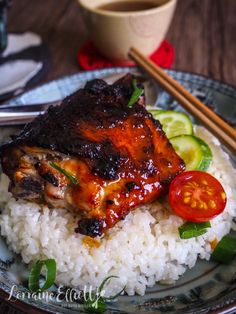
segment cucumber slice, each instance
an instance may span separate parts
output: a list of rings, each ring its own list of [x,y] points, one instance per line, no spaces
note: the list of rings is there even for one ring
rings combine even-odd
[[[167,110],[159,109],[151,109],[147,108],[147,111],[151,113],[156,120],[157,118],[155,117],[161,113],[165,113],[166,111]]]
[[[201,165],[203,158],[203,153],[201,145],[197,139],[193,136],[189,135],[182,135],[170,139],[170,141],[178,155],[183,159],[186,165],[186,170],[196,170]]]
[[[185,114],[180,112],[170,111],[163,111],[165,112],[154,113],[153,115],[155,119],[159,120],[163,127],[163,129],[169,139],[184,134],[189,135],[193,134],[193,126],[191,121],[189,117]]]
[[[170,139],[170,141],[177,153],[184,161],[186,165],[186,170],[195,170],[206,171],[209,167],[212,160],[212,153],[208,145],[201,139],[192,135],[181,135]]]
[[[195,137],[201,146],[201,148],[203,152],[203,158],[201,163],[198,168],[198,170],[205,171],[208,169],[212,161],[213,156],[210,147],[201,139],[197,137]]]

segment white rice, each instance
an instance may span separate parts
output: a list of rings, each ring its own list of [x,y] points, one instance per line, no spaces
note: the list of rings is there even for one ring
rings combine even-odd
[[[198,258],[209,260],[211,252],[210,242],[215,239],[219,240],[234,227],[232,219],[236,216],[236,173],[231,164],[228,155],[222,151],[220,144],[211,134],[201,127],[196,127],[196,134],[206,141],[211,148],[214,156],[209,172],[220,180],[226,192],[228,199],[225,211],[210,222],[212,226],[207,233],[200,237],[187,240],[183,240],[179,238],[178,227],[184,222],[181,218],[174,215],[166,202],[162,203],[156,202],[139,208],[129,214],[124,221],[120,222],[108,232],[108,236],[101,239],[99,248],[92,248],[83,243],[84,236],[73,233],[77,220],[74,215],[62,209],[55,209],[51,210],[46,206],[42,206],[21,200],[17,201],[7,192],[8,180],[5,175],[2,175],[0,185],[0,198],[3,210],[0,219],[1,235],[5,237],[10,248],[16,253],[20,253],[25,263],[47,258],[54,258],[57,263],[57,283],[75,287],[83,289],[85,285],[91,285],[95,288],[109,275],[115,275],[120,277],[109,282],[109,294],[115,293],[126,286],[126,292],[130,295],[136,294],[144,295],[146,287],[150,287],[160,280],[170,283],[178,279],[187,269],[194,266]]]

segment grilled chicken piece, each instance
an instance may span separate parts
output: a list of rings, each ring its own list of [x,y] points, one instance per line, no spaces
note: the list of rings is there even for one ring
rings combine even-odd
[[[52,207],[62,207],[70,209],[77,213],[79,218],[78,225],[75,231],[92,237],[99,236],[108,228],[110,228],[137,206],[154,200],[164,193],[174,177],[183,171],[185,167],[184,163],[176,153],[165,135],[159,122],[148,113],[143,105],[144,97],[140,98],[138,102],[130,108],[127,105],[132,94],[132,75],[127,75],[110,86],[102,80],[94,80],[87,83],[85,87],[63,101],[59,107],[50,107],[46,113],[38,117],[32,122],[25,126],[18,136],[14,136],[11,141],[2,146],[0,150],[3,171],[8,175],[11,181],[9,189],[15,197],[48,204]],[[77,184],[71,181],[71,177],[77,180]]]

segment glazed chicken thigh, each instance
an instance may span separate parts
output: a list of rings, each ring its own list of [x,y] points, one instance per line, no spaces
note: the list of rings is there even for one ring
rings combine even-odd
[[[102,235],[105,230],[114,226],[119,220],[124,218],[133,209],[140,205],[153,201],[165,192],[173,178],[184,170],[185,166],[183,162],[174,150],[162,129],[160,123],[144,108],[144,95],[132,106],[127,106],[133,91],[132,86],[133,75],[128,75],[110,85],[99,79],[88,82],[86,86],[64,100],[60,106],[50,107],[48,111],[25,126],[21,132],[10,141],[2,146],[0,150],[3,172],[7,174],[10,179],[9,190],[15,197],[47,204],[51,207],[62,207],[74,211],[78,216],[78,225],[75,231],[93,237]]]

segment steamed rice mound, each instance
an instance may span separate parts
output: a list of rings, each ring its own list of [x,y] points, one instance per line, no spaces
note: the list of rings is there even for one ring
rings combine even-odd
[[[130,295],[137,293],[141,295],[145,293],[146,287],[150,287],[160,280],[170,284],[178,279],[187,269],[194,266],[198,258],[209,260],[211,253],[211,242],[215,239],[219,240],[234,227],[233,219],[236,215],[236,173],[231,164],[228,155],[221,150],[220,143],[207,131],[201,127],[197,127],[195,133],[210,145],[213,155],[213,161],[208,171],[220,181],[226,192],[228,201],[225,211],[210,222],[212,226],[207,233],[197,238],[183,240],[179,238],[178,228],[184,221],[172,212],[167,201],[153,203],[141,207],[130,213],[125,220],[121,221],[102,238],[89,245],[84,240],[85,236],[74,233],[77,220],[76,216],[60,208],[51,210],[46,206],[42,206],[21,200],[17,201],[7,192],[8,180],[6,176],[2,175],[0,185],[0,198],[3,210],[0,219],[1,235],[5,237],[10,248],[15,252],[21,254],[24,262],[29,263],[39,259],[54,258],[57,263],[57,283],[75,287],[83,289],[85,285],[92,285],[95,289],[108,275],[115,275],[120,277],[111,281],[108,288],[109,294],[116,293],[126,286],[125,292]]]

